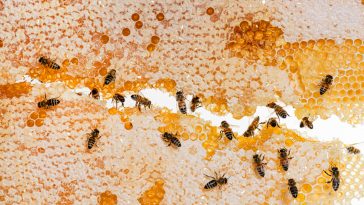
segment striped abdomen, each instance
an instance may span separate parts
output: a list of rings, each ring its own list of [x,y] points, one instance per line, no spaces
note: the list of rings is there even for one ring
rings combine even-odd
[[[104,85],[108,85],[112,82],[115,81],[116,75],[116,71],[117,70],[113,69],[109,71],[105,78]]]
[[[334,191],[337,191],[339,187],[340,183],[340,179],[337,177],[333,177],[332,182],[332,186]]]
[[[284,171],[288,171],[289,165],[289,163],[287,159],[282,159],[280,160],[281,164],[281,165]]]
[[[50,62],[48,65],[48,67],[55,70],[59,70],[60,68],[60,67],[57,63],[53,62]]]
[[[263,177],[265,176],[265,170],[263,165],[258,165],[256,168],[257,171],[260,176]]]
[[[295,186],[290,186],[289,188],[291,195],[295,198],[297,198],[298,192],[297,186],[293,185]]]
[[[280,106],[279,105],[275,105],[274,108],[275,111],[277,115],[283,118],[286,118],[288,115],[288,113]]]
[[[60,103],[60,100],[56,99],[57,98],[53,98],[48,100],[47,101],[47,106],[50,107],[57,105]]]
[[[91,136],[90,138],[89,136],[88,143],[88,149],[91,149],[94,145],[96,141],[96,140],[95,136]]]
[[[179,139],[173,136],[171,137],[170,138],[170,142],[176,146],[179,147],[181,147],[181,143],[180,143]]]
[[[204,189],[211,189],[217,186],[218,185],[217,180],[214,179],[214,180],[209,181],[204,187]]]
[[[254,135],[254,130],[248,129],[249,130],[245,131],[243,135],[245,136],[243,137],[250,137]]]
[[[354,154],[359,154],[360,152],[360,150],[352,146],[350,146],[346,148],[349,153]]]
[[[224,133],[226,137],[230,140],[232,140],[234,136],[233,132],[230,130],[225,130]]]
[[[182,114],[187,114],[187,110],[185,101],[183,99],[182,101],[178,101],[178,105],[179,109]]]
[[[324,83],[323,83],[320,88],[320,95],[322,95],[330,88],[330,84]]]

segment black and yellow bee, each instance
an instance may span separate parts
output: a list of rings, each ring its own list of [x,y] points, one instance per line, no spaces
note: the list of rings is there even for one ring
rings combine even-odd
[[[41,56],[38,61],[40,64],[46,67],[50,68],[54,70],[59,70],[61,68],[58,64],[51,60],[43,56]]]
[[[279,117],[285,118],[290,115],[281,107],[282,106],[275,104],[277,103],[272,102],[272,103],[267,104],[267,107],[274,109],[275,112],[278,117],[279,120],[281,118]]]
[[[125,97],[123,95],[116,93],[115,93],[112,99],[112,102],[115,102],[116,106],[117,109],[117,106],[118,102],[122,104],[123,108],[124,107]]]
[[[109,71],[106,76],[104,82],[104,86],[107,85],[108,85],[113,82],[115,81],[116,77],[116,71],[117,70],[113,69]]]
[[[255,168],[258,173],[261,177],[264,177],[265,175],[265,165],[268,163],[263,162],[264,160],[264,156],[263,154],[257,155],[259,154],[255,154],[254,156],[253,154],[254,165],[255,163]]]
[[[288,182],[288,188],[291,194],[294,198],[297,198],[298,194],[298,187],[297,189],[296,183],[294,179],[289,179]]]
[[[340,185],[340,178],[339,174],[340,175],[338,167],[335,165],[330,165],[330,167],[328,171],[330,172],[330,174],[324,170],[324,173],[327,174],[327,175],[332,177],[331,180],[326,182],[327,183],[332,183],[332,187],[334,191],[337,191]]]
[[[172,145],[172,144],[177,147],[181,147],[181,143],[177,137],[176,138],[176,134],[172,134],[167,132],[164,132],[162,136],[162,138],[165,142],[169,143],[168,146]]]
[[[93,88],[89,94],[89,96],[91,96],[95,99],[100,99],[100,95],[98,89],[94,88]]]
[[[215,173],[215,177],[210,176],[205,174],[206,177],[211,178],[213,179],[207,183],[204,187],[204,189],[210,189],[214,188],[218,186],[221,187],[223,185],[227,184],[228,182],[228,178],[225,177],[225,174],[224,174],[220,177],[219,178],[216,172]]]
[[[87,134],[88,136],[87,140],[88,148],[89,149],[91,149],[95,144],[97,147],[96,142],[97,140],[101,138],[100,134],[99,136],[100,131],[98,129],[94,129],[93,131],[92,129],[92,132]]]
[[[300,123],[300,127],[302,128],[306,126],[311,129],[313,129],[313,125],[312,121],[309,120],[309,117],[303,117]]]
[[[333,76],[331,75],[326,75],[324,79],[322,79],[322,81],[320,83],[320,95],[322,95],[328,91],[331,86],[333,81]]]
[[[190,107],[191,111],[194,112],[197,108],[202,107],[202,103],[201,99],[197,96],[193,96]]]
[[[353,154],[360,154],[360,150],[357,148],[353,146],[350,146],[346,147],[346,148],[348,152],[348,153]]]
[[[183,91],[177,91],[176,94],[176,100],[178,105],[179,111],[183,114],[187,114],[187,111],[185,99],[186,99],[184,95]]]
[[[137,94],[133,94],[132,96],[131,94],[131,98],[135,101],[136,101],[136,105],[134,106],[138,107],[139,111],[141,111],[141,105],[143,105],[145,107],[151,108],[151,101],[148,99],[142,96]]]
[[[60,102],[61,101],[57,99],[59,98],[54,98],[48,99],[47,100],[46,95],[45,93],[44,100],[41,101],[37,103],[38,108],[43,108],[47,109],[54,106],[58,105]]]
[[[279,155],[280,163],[284,171],[288,171],[289,165],[289,160],[293,159],[293,157],[289,157],[290,153],[290,151],[289,149],[287,154],[287,149],[283,147],[284,148],[279,149],[278,151]]]
[[[234,134],[231,128],[230,129],[230,125],[225,121],[222,121],[220,127],[222,130],[220,132],[220,138],[221,138],[223,134],[230,140],[233,140],[231,139],[235,138]]]
[[[250,125],[249,125],[247,129],[243,134],[244,137],[249,137],[254,136],[254,132],[257,128],[259,131],[259,116],[257,116],[257,118],[256,116]]]
[[[280,127],[276,119],[277,118],[272,118],[274,117],[270,118],[269,118],[267,122],[263,122],[259,124],[264,124],[264,123],[268,124],[266,125],[268,129],[269,126],[274,127],[279,127],[280,129]]]

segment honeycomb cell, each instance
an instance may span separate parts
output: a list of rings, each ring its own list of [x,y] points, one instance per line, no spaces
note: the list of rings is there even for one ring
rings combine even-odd
[[[100,40],[103,44],[107,44],[109,41],[109,36],[107,35],[102,35],[100,39]]]
[[[156,19],[159,21],[163,21],[165,17],[163,13],[159,13],[156,15]]]
[[[106,190],[108,191],[106,191],[102,193],[98,196],[98,204],[101,205],[117,205],[117,196],[110,191]]]
[[[109,114],[114,115],[118,113],[118,110],[115,108],[113,107],[108,110]]]
[[[41,147],[39,147],[38,150],[39,153],[44,153],[45,151],[45,149]]]
[[[156,46],[154,44],[150,44],[147,46],[147,50],[150,52],[153,52],[155,50]]]
[[[151,43],[156,44],[158,44],[160,40],[161,39],[157,36],[152,36],[151,39]]]
[[[130,130],[133,128],[133,124],[129,121],[127,123],[126,121],[124,125],[125,129]]]
[[[39,115],[39,113],[37,112],[33,112],[32,114],[31,112],[30,118],[34,120],[38,119]]]
[[[72,64],[78,65],[78,58],[72,58],[71,61]]]
[[[210,7],[206,9],[206,14],[211,15],[215,14],[214,13],[214,9],[211,7]]]
[[[155,183],[152,187],[144,192],[138,200],[141,205],[147,205],[154,204],[158,205],[163,199],[165,194],[164,185],[164,181],[159,179]]]
[[[34,125],[34,120],[27,120],[26,124],[27,124],[28,127],[33,127]]]
[[[35,125],[39,127],[43,125],[44,124],[44,120],[42,119],[39,119],[35,120]]]
[[[140,17],[138,13],[133,13],[131,17],[132,20],[134,21],[138,21]]]
[[[124,28],[122,31],[123,36],[129,36],[130,34],[130,29],[128,28]]]
[[[3,40],[0,39],[0,48],[4,47],[3,46]]]
[[[135,28],[138,29],[142,28],[143,24],[143,22],[141,21],[137,21],[135,24]]]
[[[99,74],[102,76],[106,76],[108,71],[107,70],[105,67],[101,67],[103,68],[99,69]]]

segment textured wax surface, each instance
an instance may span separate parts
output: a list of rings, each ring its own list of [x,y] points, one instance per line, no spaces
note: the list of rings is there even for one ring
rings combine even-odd
[[[0,204],[177,204],[315,204],[318,200],[325,204],[349,204],[352,198],[363,197],[363,155],[348,155],[341,141],[323,142],[304,138],[291,130],[275,128],[264,128],[251,138],[238,137],[232,141],[218,138],[220,129],[197,117],[172,113],[168,110],[155,107],[139,112],[136,108],[106,109],[105,103],[116,91],[128,97],[144,88],[159,88],[174,95],[177,89],[190,95],[199,94],[205,108],[217,114],[230,114],[237,119],[254,114],[256,107],[279,100],[294,107],[298,118],[309,115],[316,117],[326,118],[334,114],[344,121],[354,124],[363,123],[364,83],[364,5],[361,1],[306,1],[297,3],[293,1],[237,1],[233,0],[213,1],[65,1],[0,1],[0,140]],[[321,171],[329,168],[330,161],[340,168],[342,180],[339,190],[335,193],[327,182],[331,179]],[[210,179],[203,174],[214,175],[214,171],[230,177],[223,188],[206,191],[202,188]],[[256,153],[265,153],[266,175],[263,179],[255,172],[251,157]],[[284,146],[291,150],[292,159],[287,173],[280,168],[277,150]],[[162,141],[161,134],[166,131],[177,134],[183,146],[176,150]],[[45,94],[50,98],[59,98],[62,103],[48,110],[37,108],[37,102],[43,100]],[[326,74],[334,75],[333,85],[323,96],[319,95],[319,83]],[[99,88],[102,97],[101,101],[78,93],[73,88]],[[101,137],[91,150],[87,150],[87,133],[99,128]],[[53,70],[37,63],[40,56],[44,56],[61,65],[61,70]],[[296,180],[299,193],[297,199],[293,199],[288,191],[287,181],[290,177]],[[116,68],[116,82],[103,87],[106,73]],[[19,82],[26,74],[43,84]]]

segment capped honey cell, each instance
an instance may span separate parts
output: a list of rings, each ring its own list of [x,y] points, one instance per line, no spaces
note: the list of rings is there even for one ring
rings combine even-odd
[[[138,29],[142,28],[143,24],[143,22],[139,21],[138,20],[135,24],[135,28]]]
[[[130,29],[129,28],[125,28],[122,30],[122,34],[125,36],[129,36],[130,34]]]
[[[164,19],[165,18],[163,13],[159,13],[156,15],[156,19],[159,21],[163,21]]]
[[[134,13],[133,15],[132,13],[131,19],[134,21],[138,21],[140,17],[138,13]]]
[[[161,39],[157,36],[152,36],[151,39],[151,43],[156,44],[158,44],[160,40]]]
[[[214,9],[212,7],[208,7],[206,10],[206,12],[209,16],[210,15],[214,14]]]

